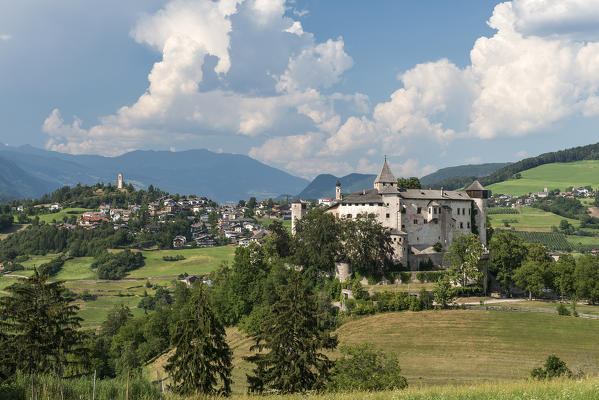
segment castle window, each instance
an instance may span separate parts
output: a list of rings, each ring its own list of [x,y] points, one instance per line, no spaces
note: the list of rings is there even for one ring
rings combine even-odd
[[[462,211],[462,215],[465,215],[465,210],[467,209],[463,208]]]
[[[402,229],[405,229],[405,224],[402,224]]]
[[[463,229],[463,222],[460,222],[460,229]]]
[[[429,221],[425,219],[424,222],[424,224],[427,224],[428,222]]]
[[[467,228],[470,228],[470,223],[468,222],[467,224]]]
[[[401,213],[404,214],[406,213],[406,209],[402,207],[401,209]]]
[[[388,212],[386,215],[387,220],[389,217],[390,219],[390,215]]]
[[[421,214],[422,209],[420,208],[422,207],[418,207],[417,210],[417,214]]]
[[[471,213],[471,209],[468,209],[468,215],[472,214]]]
[[[414,219],[413,222],[414,224],[418,224],[418,220],[416,219]]]
[[[457,215],[460,215],[460,208],[457,208]]]

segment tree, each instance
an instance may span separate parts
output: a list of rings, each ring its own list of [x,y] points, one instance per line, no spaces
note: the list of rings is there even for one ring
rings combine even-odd
[[[447,308],[448,304],[449,304],[453,301],[454,295],[450,277],[445,275],[434,285],[433,291],[434,301],[443,308]]]
[[[249,201],[246,204],[246,205],[248,208],[253,210],[256,206],[256,198],[254,197],[250,197]]]
[[[297,222],[295,239],[296,243],[296,263],[308,267],[315,267],[319,270],[330,272],[334,272],[334,263],[338,260],[342,250],[342,246],[339,239],[341,235],[341,223],[339,219],[319,208],[315,208]]]
[[[484,248],[478,236],[474,234],[467,235],[459,235],[449,247],[446,256],[450,264],[450,269],[455,281],[466,287],[469,281],[478,281],[482,278],[482,273],[479,267],[479,263],[484,253]]]
[[[362,391],[366,392],[403,389],[408,386],[406,378],[401,375],[401,370],[396,355],[392,353],[388,354],[376,350],[372,344],[363,344],[352,346],[343,346],[341,349],[343,356],[336,360],[331,376],[331,380],[327,388],[332,391],[343,392]]]
[[[353,270],[367,276],[380,276],[386,268],[392,266],[393,251],[391,238],[381,224],[378,222],[373,214],[359,214],[355,220],[349,219],[341,220],[341,230],[342,234],[340,238],[343,243],[343,255],[351,265]]]
[[[195,287],[182,318],[175,325],[171,340],[176,352],[168,359],[166,370],[171,374],[176,392],[182,394],[229,395],[231,391],[232,352],[227,344],[225,330],[211,309],[203,285],[201,284]]]
[[[587,299],[590,303],[594,304],[599,302],[599,257],[591,255],[584,255],[577,260],[574,276],[575,276],[575,286],[576,296],[580,299]]]
[[[400,189],[421,189],[421,185],[419,179],[415,177],[406,178],[401,177],[397,179],[398,187]]]
[[[514,271],[520,267],[528,252],[528,250],[523,240],[512,232],[500,232],[493,236],[489,243],[489,247],[491,254],[491,261],[492,271],[496,273],[497,280],[501,283],[503,288],[508,294],[512,294],[510,287],[513,282],[512,276]]]
[[[257,334],[253,336],[256,342],[250,349],[258,352],[244,359],[255,364],[253,374],[247,376],[250,392],[262,392],[266,389],[271,389],[281,393],[293,393],[320,389],[324,387],[333,364],[321,349],[333,350],[337,344],[337,337],[331,335],[322,325],[317,300],[309,288],[304,286],[300,273],[292,272],[288,283],[277,288],[278,300],[271,306],[268,314],[264,319]]]
[[[529,300],[532,300],[532,294],[539,295],[542,289],[545,285],[545,265],[531,260],[527,260],[522,265],[522,266],[514,271],[513,278],[517,286],[529,292]]]
[[[557,262],[549,264],[552,270],[553,282],[553,287],[560,293],[563,301],[564,296],[570,297],[575,294],[575,276],[576,262],[571,254],[564,254],[559,257]]]
[[[84,350],[82,346],[84,335],[79,329],[81,318],[77,316],[79,307],[73,303],[75,299],[67,290],[62,282],[48,282],[48,273],[34,269],[33,275],[4,289],[11,295],[0,298],[0,333],[5,336],[0,350],[3,354],[0,359],[8,360],[17,369],[34,373],[54,372],[61,378],[68,366],[77,363]]]
[[[544,368],[540,367],[536,368],[531,371],[531,377],[539,380],[546,379],[550,379],[562,376],[571,377],[572,373],[565,362],[553,354],[549,356],[546,360],[544,364]]]

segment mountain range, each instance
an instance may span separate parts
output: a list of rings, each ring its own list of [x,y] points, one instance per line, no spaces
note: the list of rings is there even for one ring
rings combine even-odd
[[[264,164],[247,156],[224,153],[216,153],[205,150],[191,150],[178,152],[162,151],[133,151],[117,157],[107,157],[96,155],[73,155],[44,150],[27,145],[18,147],[0,146],[0,201],[18,198],[34,198],[66,185],[105,183],[115,183],[119,172],[123,172],[126,183],[130,183],[137,188],[144,188],[151,184],[171,193],[194,194],[206,196],[218,202],[236,201],[254,196],[259,199],[279,196],[283,193],[298,193],[310,182]]]

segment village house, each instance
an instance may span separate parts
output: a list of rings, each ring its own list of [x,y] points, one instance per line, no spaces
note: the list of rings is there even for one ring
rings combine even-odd
[[[173,248],[179,248],[183,247],[187,244],[187,240],[185,236],[179,235],[173,239]]]

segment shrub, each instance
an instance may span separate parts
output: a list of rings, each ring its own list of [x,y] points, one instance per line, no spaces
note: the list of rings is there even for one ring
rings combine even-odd
[[[546,360],[543,367],[534,368],[531,372],[531,377],[535,379],[551,379],[555,377],[565,376],[569,378],[572,377],[572,371],[568,368],[566,363],[555,355],[550,355]]]
[[[403,389],[408,386],[406,378],[401,375],[401,370],[396,355],[392,353],[388,354],[376,350],[372,344],[363,344],[352,346],[343,346],[341,349],[343,356],[336,360],[327,389],[330,391],[341,392],[366,391],[377,391]]]
[[[438,242],[434,244],[433,249],[433,250],[437,252],[441,252],[443,249],[443,247],[441,243]]]
[[[419,270],[416,275],[417,280],[423,283],[426,281],[426,276],[424,272],[420,271]]]
[[[402,283],[406,284],[410,282],[411,280],[411,276],[412,276],[411,272],[400,272],[400,279]]]
[[[562,303],[559,303],[557,307],[556,308],[558,314],[564,316],[570,316],[571,314],[570,310]]]

